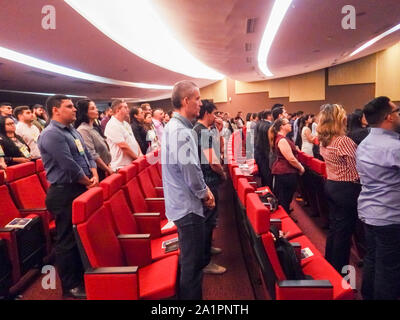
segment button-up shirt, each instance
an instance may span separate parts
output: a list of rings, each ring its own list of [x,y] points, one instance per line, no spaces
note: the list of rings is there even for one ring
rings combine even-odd
[[[91,168],[96,168],[96,164],[86,147],[82,138],[76,129],[71,126],[66,126],[54,120],[52,120],[48,126],[44,129],[39,137],[38,144],[40,150],[48,181],[52,184],[56,183],[61,184],[76,183],[85,175],[90,178],[92,175]],[[75,140],[79,140],[84,152],[80,151],[79,142]]]
[[[166,213],[168,219],[174,221],[178,220],[190,213],[194,213],[203,217],[203,206],[202,199],[207,195],[207,188],[199,162],[197,141],[192,123],[188,119],[175,112],[173,117],[166,126],[164,132],[164,137],[161,144],[162,152],[162,174],[164,190]]]
[[[372,128],[370,133],[360,144],[357,149],[356,157],[358,170],[362,186],[362,190],[358,200],[358,210],[359,218],[367,224],[378,226],[383,226],[393,224],[400,224],[400,141],[397,133],[379,128]]]

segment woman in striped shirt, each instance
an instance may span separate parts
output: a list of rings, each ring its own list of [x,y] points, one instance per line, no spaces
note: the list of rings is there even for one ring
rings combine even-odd
[[[325,251],[325,257],[340,274],[343,267],[349,264],[350,251],[351,245],[351,238],[354,231],[357,219],[357,201],[361,188],[357,171],[356,166],[355,154],[357,146],[346,134],[347,119],[345,110],[341,106],[334,104],[327,104],[321,107],[317,129],[318,137],[321,145],[320,152],[326,163],[328,179],[325,185],[325,190],[328,200],[330,221],[328,234]]]

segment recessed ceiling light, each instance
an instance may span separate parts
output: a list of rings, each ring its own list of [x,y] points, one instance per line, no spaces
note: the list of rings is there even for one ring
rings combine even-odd
[[[399,24],[394,27],[390,29],[367,42],[357,49],[350,54],[350,58],[351,57],[361,52],[374,44],[385,37],[399,30],[400,28],[400,24]]]
[[[267,62],[268,56],[274,39],[282,22],[285,15],[291,4],[292,0],[276,0],[273,7],[266,27],[264,33],[260,46],[258,54],[258,65],[261,71],[267,76],[273,76],[272,72],[269,70]]]
[[[219,80],[225,76],[210,68],[194,57],[182,44],[178,42],[176,37],[163,22],[152,5],[152,1],[102,0],[65,0],[65,2],[103,33],[117,43],[123,47],[141,58],[166,69],[195,78]]]
[[[155,84],[139,83],[117,80],[86,73],[69,68],[58,65],[42,60],[2,47],[0,47],[0,58],[2,58],[26,65],[39,69],[59,74],[70,77],[91,81],[109,84],[148,89],[171,90],[172,86],[161,85]]]

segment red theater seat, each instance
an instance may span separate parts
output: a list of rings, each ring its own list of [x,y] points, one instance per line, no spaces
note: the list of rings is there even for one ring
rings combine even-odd
[[[126,198],[131,209],[135,213],[151,213],[151,212],[160,214],[160,223],[161,235],[166,235],[177,232],[177,229],[175,225],[167,228],[168,220],[165,215],[165,205],[164,198],[145,198],[142,192],[141,187],[135,174],[136,170],[136,165],[131,165],[119,170],[119,174],[121,174],[123,178],[123,184],[122,188],[125,193]]]
[[[44,168],[43,163],[41,159],[37,159],[36,162],[36,171],[44,190],[47,192],[48,188],[50,187],[50,183],[48,181],[46,177],[46,173]]]
[[[148,169],[147,168],[138,173],[138,179],[141,186],[143,192],[146,198],[151,198],[164,197],[163,187],[156,187],[154,186],[150,177]]]
[[[8,250],[8,254],[12,264],[12,283],[14,284],[25,274],[30,270],[41,265],[44,257],[50,248],[48,246],[43,228],[43,223],[38,215],[27,212],[21,213],[16,207],[10,195],[7,187],[4,183],[4,177],[2,172],[0,172],[0,197],[1,201],[0,212],[0,237],[6,242]],[[33,220],[23,229],[9,228],[4,227],[15,218],[28,218]]]
[[[73,201],[73,224],[82,258],[86,267],[86,271],[84,277],[87,296],[88,300],[116,300],[149,299],[154,300],[175,297],[176,291],[178,260],[178,255],[172,255],[152,263],[149,236],[143,235],[116,235],[113,228],[109,217],[103,204],[103,190],[97,187],[89,190]]]
[[[162,245],[164,241],[170,240],[178,237],[177,233],[161,236],[160,227],[160,215],[156,213],[132,213],[126,200],[122,187],[123,179],[121,175],[115,174],[103,180],[100,184],[103,190],[104,204],[110,216],[117,234],[143,234],[147,233],[151,235],[151,254],[154,261],[170,255],[174,255],[178,254],[178,250],[166,252]]]
[[[254,241],[253,245],[258,260],[263,271],[263,280],[266,286],[271,290],[271,277],[275,278],[274,290],[269,292],[278,300],[321,300],[344,299],[353,299],[354,295],[352,289],[347,286],[342,286],[342,277],[319,253],[306,237],[302,236],[292,239],[291,243],[296,247],[299,242],[301,249],[310,248],[315,251],[313,256],[301,260],[301,266],[304,274],[311,276],[313,280],[297,280],[287,279],[279,260],[272,235],[269,231],[269,220],[261,217],[262,207],[257,203],[258,197],[254,194],[248,194],[247,197],[249,222],[254,233]]]

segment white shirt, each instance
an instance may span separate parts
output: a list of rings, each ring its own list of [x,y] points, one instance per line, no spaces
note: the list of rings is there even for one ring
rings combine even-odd
[[[38,147],[37,143],[40,132],[38,128],[34,125],[29,126],[25,123],[21,121],[16,126],[16,134],[22,137],[25,142],[29,147],[30,149],[30,153],[33,158],[39,158],[41,157],[39,148]]]
[[[128,144],[128,145],[135,154],[139,155],[140,151],[139,146],[135,138],[130,125],[125,121],[121,122],[113,116],[108,122],[105,129],[104,135],[106,136],[110,149],[112,159],[110,164],[112,169],[116,170],[128,165],[134,160],[124,153],[118,144],[124,142]]]

